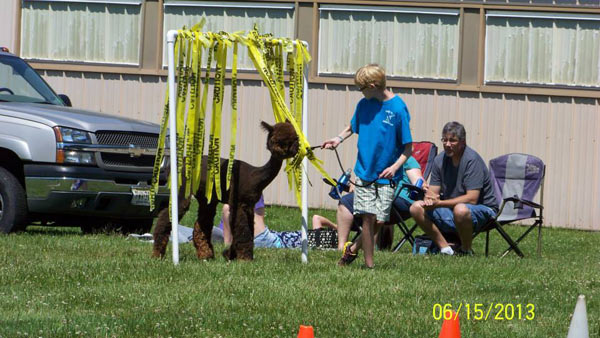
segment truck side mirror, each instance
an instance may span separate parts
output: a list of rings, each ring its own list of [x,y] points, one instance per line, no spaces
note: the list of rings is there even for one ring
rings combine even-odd
[[[58,95],[64,104],[69,107],[72,107],[72,104],[70,99],[67,95],[63,94],[60,94]]]

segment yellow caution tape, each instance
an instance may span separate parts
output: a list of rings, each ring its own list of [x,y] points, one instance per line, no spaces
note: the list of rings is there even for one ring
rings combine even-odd
[[[182,42],[180,50],[179,61],[180,72],[177,78],[177,92],[176,115],[177,126],[176,129],[177,151],[176,153],[177,159],[178,185],[185,184],[183,173],[184,139],[185,117],[185,110],[188,93],[188,88],[189,70],[191,67],[191,41],[187,37],[187,31],[183,31],[177,35],[182,37]],[[173,137],[173,132],[170,133]]]
[[[199,96],[200,65],[201,55],[200,40],[197,38],[198,32],[192,32],[192,56],[190,75],[189,79],[190,85],[190,97],[188,109],[187,118],[185,125],[185,159],[184,163],[185,175],[185,183],[184,198],[188,198],[192,192],[193,170],[193,164],[197,155],[196,149],[193,148],[196,144],[195,139],[197,135],[195,131],[197,126],[196,121],[196,115]]]
[[[160,176],[160,166],[163,160],[164,156],[165,142],[169,116],[169,89],[168,85],[165,95],[165,102],[163,110],[163,114],[161,122],[159,135],[153,168],[153,172],[150,193],[149,195],[150,211],[153,211],[156,207],[155,197],[158,192]],[[174,45],[174,55],[177,57],[179,50],[180,39],[176,39]],[[175,63],[177,65],[177,59]]]
[[[289,185],[295,192],[299,207],[301,206],[302,158],[307,157],[315,167],[328,181],[335,183],[322,168],[322,161],[316,158],[300,128],[302,122],[303,72],[305,66],[310,60],[310,55],[302,43],[297,40],[295,46],[291,39],[275,39],[268,35],[259,35],[256,28],[243,37],[241,32],[232,33],[200,33],[203,22],[196,25],[190,30],[179,30],[175,45],[178,84],[176,108],[177,130],[171,132],[172,137],[177,137],[177,153],[170,156],[177,156],[177,166],[180,186],[184,184],[186,197],[199,188],[205,133],[206,110],[210,73],[213,56],[216,62],[216,69],[214,82],[211,127],[208,150],[208,168],[205,194],[208,200],[212,200],[212,189],[216,187],[217,198],[221,200],[220,150],[221,140],[221,118],[224,93],[225,70],[227,63],[227,48],[233,45],[231,115],[231,140],[226,186],[229,190],[235,153],[237,126],[237,71],[238,43],[242,43],[248,48],[250,57],[269,90],[276,122],[290,121],[298,136],[300,147],[297,155],[286,164]],[[158,181],[160,165],[164,156],[164,144],[168,120],[169,101],[167,92],[153,174],[151,194],[151,208],[154,208],[155,196],[158,190]],[[285,103],[285,86],[283,74],[284,67],[283,52],[287,52],[287,64],[290,77],[290,108]],[[200,66],[203,48],[209,48],[205,76],[201,76]],[[187,115],[185,111],[189,86],[190,97]]]
[[[279,84],[275,75],[277,73],[275,61],[275,56],[273,52],[272,45],[266,41],[260,38],[259,42],[260,46],[260,50],[262,50],[265,62],[270,75],[273,80],[275,84],[276,89],[279,90]],[[274,113],[278,111],[276,100],[273,92],[269,91],[271,102],[272,108]],[[275,120],[277,123],[284,122],[282,115],[275,113]]]
[[[227,171],[226,182],[226,189],[229,190],[230,186],[235,155],[237,134],[237,70],[238,48],[238,42],[234,42],[233,49],[233,55],[231,77],[231,107],[232,111],[231,114],[230,151]]]
[[[279,93],[281,97],[285,97],[285,86],[284,79],[283,58],[283,54],[282,49],[283,47],[281,43],[276,43],[274,46],[275,68],[275,72]]]
[[[222,107],[223,106],[225,73],[227,54],[227,45],[231,43],[221,35],[216,35],[218,40],[216,46],[216,59],[217,63],[215,77],[213,95],[213,114],[211,122],[211,133],[209,143],[209,165],[206,186],[206,197],[209,202],[212,200],[212,195],[213,183],[216,188],[217,199],[221,201],[221,192],[220,161],[221,129]]]
[[[205,122],[207,102],[210,77],[210,72],[213,55],[213,49],[215,42],[211,34],[207,35],[208,52],[207,63],[205,69],[205,76],[203,80],[203,88],[201,104],[199,108],[197,125],[198,135],[197,139],[198,141],[198,155],[195,162],[194,166],[193,191],[196,192],[199,188],[201,172],[201,164],[204,150],[205,128]]]
[[[333,180],[321,167],[322,161],[318,160],[311,149],[297,122],[291,114],[283,98],[279,93],[276,86],[276,82],[272,73],[267,65],[264,56],[260,52],[261,41],[256,30],[252,30],[244,41],[249,50],[251,58],[255,66],[269,90],[274,101],[276,120],[289,120],[293,126],[298,136],[300,145],[298,153],[293,161],[293,166],[287,168],[289,170],[299,171],[301,167],[301,159],[307,157],[319,172],[329,181],[333,184],[336,184]],[[296,195],[298,204],[301,208],[300,186],[296,185]],[[299,179],[295,179],[295,182],[298,183]],[[295,174],[296,177],[300,176]]]

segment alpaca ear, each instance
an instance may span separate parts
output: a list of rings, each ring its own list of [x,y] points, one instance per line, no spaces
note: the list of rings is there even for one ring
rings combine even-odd
[[[273,126],[272,126],[267,123],[263,121],[261,121],[261,126],[263,129],[264,130],[268,132],[269,133],[270,133],[274,130]]]

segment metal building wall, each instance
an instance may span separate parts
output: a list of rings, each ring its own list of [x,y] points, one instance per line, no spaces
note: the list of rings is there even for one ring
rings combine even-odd
[[[495,94],[434,90],[394,89],[406,102],[411,113],[411,126],[414,140],[428,140],[436,143],[441,151],[440,134],[444,123],[455,120],[464,124],[467,130],[467,143],[487,161],[497,156],[511,152],[523,152],[539,156],[547,165],[544,197],[546,225],[581,229],[600,230],[600,225],[595,222],[600,216],[600,208],[597,197],[600,193],[599,162],[600,103],[598,99],[588,99],[527,95]],[[68,94],[76,107],[86,108],[159,123],[162,114],[166,79],[162,77],[51,71],[43,71],[44,78],[59,92]],[[273,123],[272,110],[268,91],[260,81],[244,80],[239,84],[238,158],[257,166],[265,164],[269,154],[265,147],[266,135],[259,128],[260,119]],[[356,103],[362,95],[352,86],[321,84],[311,84],[309,92],[309,124],[308,139],[313,146],[337,134],[350,120]],[[312,185],[309,191],[309,206],[333,208],[337,205],[328,196],[329,187],[323,184],[318,172],[309,165],[309,178]],[[286,176],[282,173],[264,192],[268,204],[295,205],[295,196],[288,188]],[[354,166],[356,137],[351,137],[340,148],[340,158],[345,168]],[[324,161],[324,167],[335,179],[341,172],[334,152],[316,150],[317,156]],[[224,107],[223,133],[223,149],[229,149],[229,106]],[[226,87],[225,103],[229,102],[230,87]],[[228,150],[221,154],[227,156]]]
[[[16,30],[17,28],[15,19],[18,17],[18,13],[17,9],[19,0],[4,0],[0,2],[0,21],[2,29],[0,29],[0,47],[5,47],[9,48],[12,53],[16,47],[15,40],[17,34]]]

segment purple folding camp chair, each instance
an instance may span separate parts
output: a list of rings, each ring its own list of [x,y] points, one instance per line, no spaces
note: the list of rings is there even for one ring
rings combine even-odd
[[[537,157],[530,155],[518,153],[513,153],[494,158],[489,162],[490,176],[493,185],[496,198],[500,204],[499,211],[496,218],[490,220],[478,233],[486,231],[486,239],[485,254],[488,255],[489,239],[489,231],[496,229],[510,246],[502,255],[502,258],[512,250],[521,257],[525,257],[517,244],[537,226],[538,230],[538,255],[541,255],[541,227],[543,223],[543,182],[545,174],[545,164]],[[503,230],[503,225],[526,219],[534,219],[534,223],[515,241]],[[537,193],[541,188],[539,204],[532,201]]]

